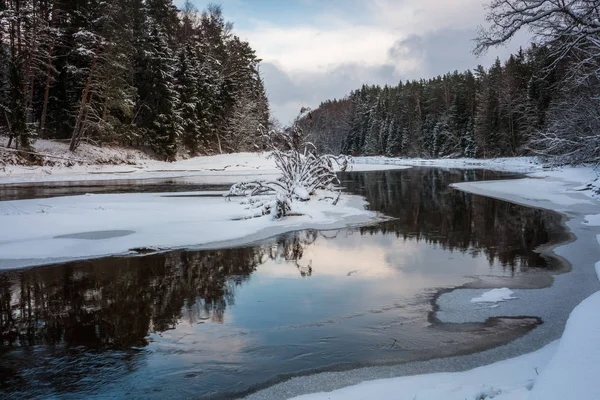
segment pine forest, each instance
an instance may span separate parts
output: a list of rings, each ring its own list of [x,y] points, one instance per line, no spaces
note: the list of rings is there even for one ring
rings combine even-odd
[[[9,133],[12,146],[27,150],[35,138],[61,139],[69,142],[72,151],[84,140],[95,144],[112,143],[148,150],[158,158],[172,160],[180,153],[193,155],[252,150],[259,127],[267,125],[269,117],[268,105],[262,80],[259,73],[259,60],[250,45],[232,33],[232,24],[225,21],[220,6],[212,5],[201,14],[187,1],[180,11],[171,0],[7,0],[0,3],[0,129]]]

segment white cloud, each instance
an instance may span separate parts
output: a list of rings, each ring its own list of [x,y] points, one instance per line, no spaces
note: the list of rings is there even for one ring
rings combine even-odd
[[[463,29],[467,27],[474,27],[483,22],[484,15],[483,0],[407,0],[403,1],[393,0],[373,0],[369,2],[374,24],[389,29],[395,29],[407,35],[414,34],[420,35],[441,29],[448,28]]]
[[[308,18],[298,18],[296,22],[269,20],[267,15],[258,20],[256,15],[246,17],[243,22],[244,29],[235,30],[237,34],[249,41],[265,64],[264,71],[265,82],[275,116],[285,123],[291,122],[301,105],[316,107],[323,100],[342,97],[363,84],[396,84],[401,79],[426,78],[449,71],[473,68],[479,63],[487,66],[497,54],[505,55],[518,46],[492,54],[479,61],[470,53],[477,26],[483,23],[485,11],[480,0],[348,0],[329,3],[319,9],[319,13]],[[302,0],[310,5],[312,0]]]

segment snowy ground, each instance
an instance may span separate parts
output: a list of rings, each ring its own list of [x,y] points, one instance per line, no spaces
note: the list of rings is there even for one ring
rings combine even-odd
[[[192,192],[176,193],[102,194],[0,202],[0,269],[16,268],[119,254],[131,254],[134,248],[161,250],[183,247],[190,248],[217,248],[264,239],[278,234],[303,229],[336,229],[352,225],[365,225],[379,218],[377,214],[365,209],[366,202],[359,196],[343,195],[337,205],[332,205],[332,198],[314,198],[305,203],[293,203],[292,213],[297,215],[274,221],[271,216],[249,218],[257,210],[248,210],[238,197],[229,201],[213,193]]]
[[[485,159],[471,159],[467,158],[447,159],[393,158],[378,156],[370,157],[355,157],[355,163],[360,164],[396,166],[434,167],[449,168],[474,169],[480,169],[480,168],[499,171],[505,171],[527,173],[543,170],[543,166],[539,163],[535,157],[519,157],[507,158]]]
[[[36,140],[33,145],[33,151],[40,159],[41,164],[49,168],[66,168],[74,166],[93,165],[111,165],[124,164],[135,165],[146,160],[150,160],[149,156],[138,150],[125,148],[114,146],[105,146],[101,147],[92,145],[84,142],[73,152],[69,152],[69,140],[58,141],[52,140]],[[22,161],[17,159],[17,152],[13,147],[6,148],[9,139],[5,136],[0,136],[0,169],[6,169],[6,171],[19,170],[19,165]]]
[[[140,151],[109,147],[100,148],[83,143],[73,154],[68,151],[68,143],[43,140],[36,140],[35,151],[59,158],[46,157],[47,165],[39,166],[14,165],[10,163],[12,155],[1,148],[3,140],[0,136],[0,184],[10,184],[21,183],[126,179],[172,178],[176,177],[195,176],[203,177],[204,183],[232,184],[242,180],[273,176],[278,174],[273,160],[268,157],[268,153],[241,153],[199,157],[173,162],[164,162],[151,159]],[[350,168],[354,171],[365,171],[381,169],[380,165],[364,163],[357,163]],[[409,166],[392,166],[385,167],[389,169],[398,169],[409,168]]]

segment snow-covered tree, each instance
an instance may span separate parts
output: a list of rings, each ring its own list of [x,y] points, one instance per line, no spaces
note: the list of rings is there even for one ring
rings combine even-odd
[[[184,49],[180,52],[177,63],[176,80],[176,86],[179,94],[177,110],[181,119],[182,129],[182,139],[187,148],[193,153],[197,153],[201,145],[204,144],[202,140],[202,131],[197,110],[200,102],[198,95],[198,81],[200,72],[197,58],[190,44],[187,44]]]
[[[553,100],[554,105],[549,110],[549,123],[539,136],[533,138],[533,148],[545,155],[561,155],[563,160],[571,158],[575,163],[590,158],[598,162],[597,154],[590,146],[600,141],[594,137],[599,135],[592,127],[595,111],[600,105],[600,98],[597,94],[600,89],[600,21],[598,17],[598,2],[579,0],[493,0],[488,7],[487,21],[488,26],[480,29],[475,52],[484,53],[488,48],[501,45],[512,39],[517,32],[526,29],[531,33],[535,44],[548,49],[547,57],[551,62],[545,66],[544,73],[549,75],[561,72],[561,93]],[[575,148],[578,141],[582,148]]]
[[[311,143],[304,141],[303,132],[298,123],[310,110],[304,109],[291,127],[279,132],[272,131],[265,138],[268,148],[277,168],[281,174],[280,178],[270,181],[239,182],[231,187],[228,196],[248,196],[250,206],[258,210],[260,215],[270,214],[275,218],[285,217],[292,209],[292,203],[309,201],[318,191],[333,191],[339,183],[336,173],[337,169],[345,171],[351,161],[348,157],[318,154],[315,146]],[[333,203],[335,205],[340,194],[338,192],[337,197]]]

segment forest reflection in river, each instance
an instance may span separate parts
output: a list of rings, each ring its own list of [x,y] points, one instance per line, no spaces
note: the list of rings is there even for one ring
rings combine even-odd
[[[257,245],[215,251],[179,251],[135,257],[117,257],[0,273],[0,391],[15,397],[81,396],[128,397],[227,397],[290,374],[429,358],[475,351],[514,339],[539,323],[537,319],[498,319],[465,327],[430,323],[431,299],[440,288],[456,287],[481,276],[506,277],[516,282],[524,276],[543,276],[554,265],[533,250],[561,234],[560,215],[451,190],[447,184],[459,181],[506,176],[498,173],[417,168],[404,171],[342,174],[342,181],[349,191],[366,196],[372,208],[397,219],[373,226],[328,232],[303,231],[278,237]]]

